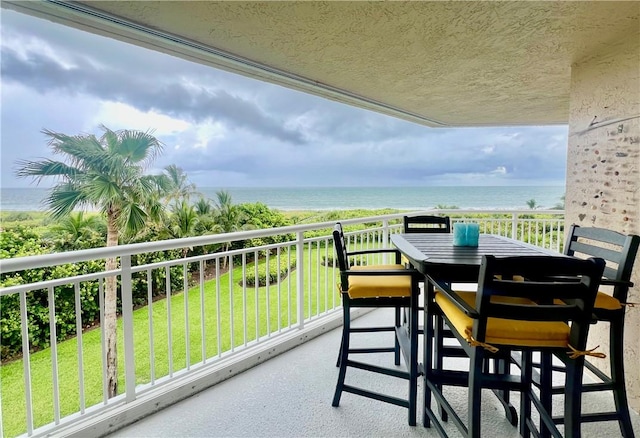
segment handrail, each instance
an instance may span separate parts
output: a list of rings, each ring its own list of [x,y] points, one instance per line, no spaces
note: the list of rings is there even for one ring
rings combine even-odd
[[[332,227],[335,225],[335,220],[305,225],[296,225],[266,229],[235,232],[141,243],[120,245],[112,247],[104,247],[60,253],[4,259],[0,259],[0,273],[6,273],[35,268],[92,260],[134,255],[149,252],[169,250],[195,246],[199,246],[285,234],[296,233]],[[411,216],[425,214],[450,214],[454,215],[465,214],[513,214],[515,219],[520,214],[542,214],[559,215],[564,214],[564,210],[484,210],[434,209],[421,211],[374,216],[370,217],[340,220],[343,225],[349,225],[375,221],[382,221],[386,224],[388,220],[401,219],[405,216]]]

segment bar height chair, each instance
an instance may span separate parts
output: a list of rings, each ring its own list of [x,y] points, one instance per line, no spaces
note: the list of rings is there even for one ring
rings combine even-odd
[[[615,411],[582,414],[582,422],[618,421],[622,435],[626,438],[634,437],[626,392],[624,364],[624,325],[628,292],[634,284],[630,281],[633,267],[640,243],[640,235],[627,235],[611,230],[594,227],[583,227],[571,225],[564,249],[566,255],[580,257],[601,257],[607,261],[601,285],[613,287],[612,295],[601,291],[597,294],[593,313],[598,322],[603,321],[609,323],[609,352],[610,374],[608,375],[591,362],[587,361],[585,365],[600,381],[595,383],[587,383],[583,385],[582,392],[612,391],[615,404]],[[562,393],[562,388],[554,387],[553,394]],[[557,417],[553,420],[560,425],[563,421],[563,417]]]
[[[532,352],[553,353],[565,363],[564,408],[565,437],[580,437],[582,381],[585,360],[587,336],[592,317],[593,307],[605,264],[602,258],[583,259],[547,256],[505,257],[483,256],[478,282],[478,292],[454,292],[446,281],[430,276],[427,283],[424,361],[425,395],[423,409],[423,422],[426,427],[434,426],[440,436],[448,436],[431,407],[432,395],[464,436],[479,438],[481,434],[481,389],[520,391],[520,434],[525,437],[549,433],[556,437],[561,436],[549,412],[540,400],[545,395],[534,392]],[[433,347],[433,318],[443,318],[470,359],[468,372],[452,371],[433,365],[439,363],[432,355],[437,354]],[[468,387],[468,404],[466,424],[447,400],[442,388],[451,385]],[[491,358],[510,356],[515,350],[521,353],[520,376],[509,373],[494,374],[487,368]],[[542,420],[542,430],[538,430],[531,420],[531,405],[536,408]]]
[[[417,357],[418,344],[417,321],[418,317],[417,300],[419,291],[417,285],[417,271],[407,268],[400,263],[400,251],[393,249],[379,249],[348,252],[341,223],[337,223],[333,231],[333,236],[338,265],[340,272],[340,291],[342,296],[343,316],[343,326],[340,353],[338,361],[339,373],[332,405],[338,407],[342,393],[346,392],[407,408],[409,425],[416,426],[418,364]],[[408,380],[408,396],[403,399],[345,383],[348,367]],[[351,319],[351,309],[360,307],[369,308],[393,308],[395,320],[393,324],[383,326],[353,327]],[[352,348],[350,344],[351,335],[355,333],[374,333],[377,332],[392,332],[394,339],[394,345],[390,347],[382,347]],[[353,360],[351,355],[358,354],[389,353],[394,353],[394,363],[397,367],[403,354],[407,371]],[[381,253],[391,253],[395,255],[395,264],[390,264],[350,267],[349,257]],[[411,312],[408,326],[401,324],[401,308],[410,308]]]

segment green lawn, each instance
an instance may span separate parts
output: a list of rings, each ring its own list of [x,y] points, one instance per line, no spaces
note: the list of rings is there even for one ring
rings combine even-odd
[[[245,330],[242,322],[246,315],[246,343],[256,339],[256,326],[261,337],[267,334],[267,305],[270,311],[269,323],[271,332],[278,331],[278,319],[282,327],[288,326],[290,314],[291,324],[297,323],[297,296],[296,292],[297,270],[281,281],[279,294],[277,286],[244,289],[238,285],[243,271],[238,267],[232,271],[233,318],[229,318],[231,305],[229,273],[222,275],[219,281],[220,332],[218,332],[218,315],[217,310],[218,293],[216,280],[207,281],[204,288],[204,324],[202,324],[201,295],[199,285],[186,292],[173,295],[170,300],[161,300],[134,311],[134,329],[136,381],[138,385],[151,382],[151,364],[149,322],[149,308],[152,312],[155,380],[168,375],[170,358],[175,372],[187,366],[187,333],[189,337],[191,365],[202,361],[202,325],[205,329],[206,358],[210,358],[231,348],[231,323],[233,322],[233,346],[243,345],[245,341]],[[0,366],[0,387],[2,399],[2,419],[5,436],[16,436],[26,431],[25,391],[22,359]],[[38,427],[54,421],[51,348],[31,354],[32,400],[35,426]],[[58,368],[61,417],[80,411],[78,359],[78,337],[58,344]],[[305,317],[309,316],[309,291],[311,290],[311,315],[325,311],[325,301],[331,307],[334,301],[339,304],[339,295],[335,290],[335,281],[332,270],[316,269],[317,253],[313,251],[309,273],[308,251],[305,251]],[[83,374],[86,408],[102,401],[102,373],[100,330],[90,330],[82,335],[83,353]],[[119,374],[119,392],[124,391],[124,377],[122,323],[120,319],[118,344]],[[189,317],[188,326],[185,322],[185,299]],[[169,326],[171,330],[171,352],[169,346]],[[259,314],[258,324],[256,320],[256,308]],[[326,254],[322,248],[320,257]]]

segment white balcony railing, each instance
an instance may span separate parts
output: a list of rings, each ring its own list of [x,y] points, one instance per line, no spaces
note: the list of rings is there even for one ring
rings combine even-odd
[[[1,297],[14,297],[19,303],[22,358],[2,365],[2,391],[0,436],[88,433],[102,435],[231,376],[341,324],[340,305],[331,232],[334,222],[319,223],[147,243],[20,258],[0,260],[0,272],[4,276],[39,268],[60,266],[115,257],[119,258],[119,268],[18,284],[0,289]],[[481,232],[507,236],[560,252],[563,240],[564,212],[438,210],[424,213],[450,214],[453,221],[473,220],[481,224]],[[122,309],[119,325],[119,396],[107,398],[105,332],[100,323],[104,315],[104,301],[99,297],[99,318],[96,330],[86,330],[80,296],[92,290],[103,297],[105,278],[117,276]],[[342,220],[347,230],[348,244],[351,250],[389,247],[389,234],[401,231],[401,214]],[[30,343],[30,318],[27,302],[38,295],[47,307],[50,347],[36,351]],[[58,344],[57,305],[61,300],[73,302],[76,337]],[[193,255],[154,262],[152,254],[185,248]],[[235,242],[234,249],[207,254],[206,247]],[[250,246],[253,239],[275,238],[276,243]],[[267,283],[261,287],[257,278],[264,269]],[[360,263],[379,263],[384,260],[363,259]],[[140,297],[140,284],[146,285],[146,296]],[[49,401],[44,410],[37,404],[43,399]],[[251,274],[256,278],[255,284],[246,283]],[[155,300],[162,291],[167,299]]]

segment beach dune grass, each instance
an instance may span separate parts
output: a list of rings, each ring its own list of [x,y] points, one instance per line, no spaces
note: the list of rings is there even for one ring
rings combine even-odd
[[[263,337],[298,321],[298,298],[296,287],[298,271],[292,271],[290,275],[270,287],[244,288],[239,285],[243,275],[242,268],[238,267],[216,279],[206,281],[202,292],[199,286],[174,294],[168,299],[159,300],[134,311],[134,328],[136,384],[146,384],[163,378],[184,368],[218,356],[235,348],[254,342],[257,336]],[[60,418],[81,410],[80,379],[84,390],[84,408],[100,403],[103,399],[100,329],[85,331],[81,336],[57,344]],[[22,359],[0,366],[0,388],[2,396],[2,419],[5,436],[15,436],[26,432],[26,400]],[[48,348],[30,355],[34,425],[38,427],[55,421],[53,383],[52,349]],[[317,253],[312,250],[310,263],[305,263],[304,318],[319,314],[340,303],[336,285],[336,270],[317,269]],[[123,335],[122,322],[120,318],[118,331],[119,393],[124,391]],[[82,343],[82,376],[78,370],[78,342]],[[151,355],[150,312],[153,332]],[[204,357],[202,343],[203,335],[205,340]],[[248,264],[246,269],[251,269],[254,264]],[[187,362],[187,344],[190,355]],[[188,324],[184,317],[188,312]]]

